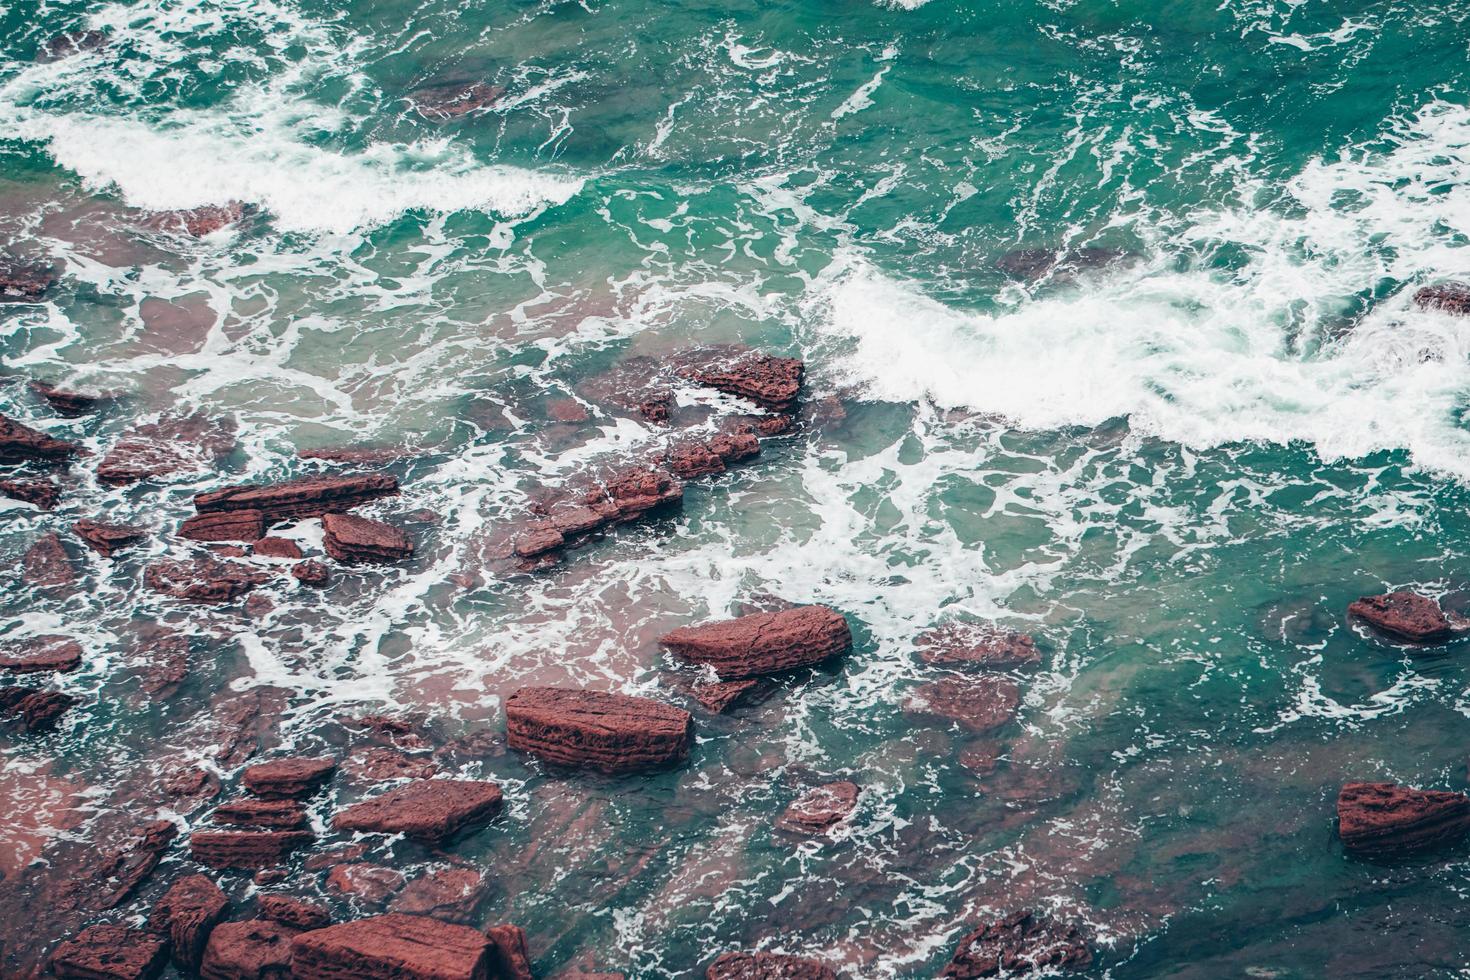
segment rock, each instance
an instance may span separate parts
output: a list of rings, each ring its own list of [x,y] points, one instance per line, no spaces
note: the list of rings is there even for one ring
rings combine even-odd
[[[292,944],[294,980],[423,980],[488,980],[491,941],[477,930],[420,916],[389,913],[299,934]]]
[[[819,834],[824,833],[843,820],[855,809],[859,793],[859,786],[849,781],[839,781],[817,787],[802,796],[789,805],[776,823],[777,829],[798,834]]]
[[[837,980],[837,974],[819,961],[795,956],[761,952],[752,953],[736,952],[726,952],[717,957],[706,971],[706,980]]]
[[[1363,597],[1348,606],[1348,616],[1359,618],[1378,631],[1390,637],[1415,643],[1441,643],[1470,628],[1470,624],[1457,620],[1452,622],[1434,600],[1408,591],[1401,591],[1383,595]]]
[[[264,514],[258,510],[238,511],[198,514],[187,519],[179,526],[178,535],[192,540],[205,541],[254,541],[261,538],[265,530]]]
[[[44,635],[0,649],[0,669],[14,673],[68,672],[77,668],[80,664],[83,650],[80,644],[69,636]]]
[[[99,49],[107,45],[109,38],[104,32],[92,29],[80,29],[54,35],[43,45],[37,55],[36,60],[43,63],[56,61],[81,53]]]
[[[323,587],[328,583],[330,575],[328,568],[324,563],[314,560],[307,560],[298,563],[292,567],[291,574],[304,585],[314,587]]]
[[[244,786],[254,794],[267,798],[292,798],[310,795],[322,786],[336,770],[336,760],[329,758],[315,758],[291,757],[255,764],[245,769],[242,778]]]
[[[419,114],[428,120],[445,121],[487,111],[505,95],[505,88],[480,81],[445,83],[419,88],[409,94],[408,100]]]
[[[288,980],[292,975],[292,942],[300,934],[298,930],[282,923],[261,919],[221,923],[212,932],[204,954],[199,976],[205,980]]]
[[[59,536],[54,532],[46,532],[27,550],[22,560],[23,580],[26,584],[46,589],[61,588],[76,582],[76,574]]]
[[[212,880],[200,873],[180,879],[170,888],[154,907],[148,921],[149,930],[169,935],[173,962],[181,969],[193,972],[199,969],[210,933],[223,917],[229,903],[225,895]]]
[[[668,422],[674,405],[674,398],[672,392],[666,391],[660,391],[654,393],[639,403],[638,408],[640,414],[649,422],[663,424]]]
[[[238,598],[269,579],[267,574],[236,563],[218,561],[203,557],[190,560],[162,560],[152,563],[145,569],[144,584],[153,591],[185,601],[208,603],[222,603]]]
[[[722,713],[736,705],[761,683],[757,678],[738,681],[710,683],[697,686],[693,692],[696,699],[706,710],[716,714]]]
[[[112,908],[126,900],[138,886],[148,879],[177,836],[177,827],[169,820],[157,820],[138,828],[129,842],[111,854],[104,873],[100,875],[98,883],[100,896],[99,908]]]
[[[290,830],[286,831],[195,831],[191,836],[191,853],[195,861],[208,867],[219,869],[235,868],[252,870],[280,864],[291,850],[310,844],[315,839],[309,831]]]
[[[483,875],[471,867],[449,867],[430,872],[410,882],[391,903],[389,910],[408,914],[425,915],[449,922],[472,924],[477,921],[479,906],[486,896],[488,889]]]
[[[1422,287],[1414,294],[1413,301],[1422,308],[1436,310],[1457,315],[1470,315],[1470,285],[1455,282]]]
[[[62,943],[51,956],[50,966],[55,975],[66,980],[144,980],[157,976],[165,961],[165,943],[163,939],[146,931],[113,924],[102,924],[88,927],[72,939]]]
[[[977,678],[946,678],[921,686],[906,706],[908,710],[949,719],[976,733],[984,733],[1003,727],[1014,719],[1020,700],[1020,691],[1015,683],[1003,677],[985,676]]]
[[[498,814],[502,805],[502,792],[498,784],[487,781],[448,779],[429,779],[415,782],[346,808],[335,815],[332,824],[335,830],[386,833],[401,833],[432,846],[441,846],[462,831],[488,822]]]
[[[149,227],[159,230],[201,238],[239,222],[255,211],[254,207],[238,201],[231,201],[224,205],[204,205],[192,209],[164,212],[151,216],[147,222]]]
[[[938,666],[974,666],[999,669],[1032,666],[1041,662],[1033,640],[1029,635],[978,624],[950,623],[920,635],[915,641],[921,659],[928,664]]]
[[[373,747],[363,750],[358,750],[348,760],[347,768],[354,779],[361,782],[380,783],[403,779],[427,779],[437,774],[439,770],[435,762],[428,758],[410,756],[390,748],[382,747]]]
[[[103,522],[90,519],[82,519],[72,524],[72,531],[86,543],[91,549],[104,557],[110,558],[117,551],[144,540],[147,534],[146,528],[134,525]]]
[[[60,500],[61,490],[54,482],[47,480],[19,480],[0,480],[0,495],[31,504],[44,511],[51,511]]]
[[[146,632],[137,646],[145,651],[146,663],[140,671],[140,685],[143,691],[153,697],[167,698],[172,696],[188,675],[189,667],[189,645],[186,637],[172,630],[164,629],[154,629]]]
[[[1039,917],[1030,911],[1020,911],[977,928],[961,940],[953,957],[940,976],[957,980],[1084,967],[1092,961],[1091,952],[1077,928]]]
[[[405,879],[402,873],[390,867],[367,863],[351,863],[335,865],[329,873],[325,883],[327,890],[372,905],[382,905],[399,889],[404,885]]]
[[[690,713],[651,699],[611,693],[548,687],[528,687],[517,690],[506,702],[508,746],[532,754],[546,762],[616,774],[664,768],[680,764],[688,757],[694,727]]]
[[[297,560],[303,557],[301,550],[294,542],[288,539],[277,537],[263,537],[253,543],[252,550],[253,554],[260,557],[268,557]]]
[[[258,913],[261,918],[280,923],[294,929],[308,930],[322,928],[329,924],[331,920],[330,915],[326,909],[318,905],[280,895],[264,895],[259,898]]]
[[[685,366],[678,373],[698,384],[753,401],[770,412],[787,412],[793,408],[798,396],[804,371],[804,364],[800,359],[775,357],[761,352],[734,352],[710,364]]]
[[[590,417],[588,410],[584,405],[574,399],[554,399],[547,404],[547,413],[550,419],[557,422],[570,423],[579,423],[588,421]]]
[[[1359,856],[1372,859],[1390,859],[1432,851],[1462,840],[1470,829],[1470,797],[1460,793],[1414,789],[1391,783],[1360,782],[1343,785],[1337,802],[1338,832],[1346,850]]]
[[[0,462],[10,463],[21,462],[35,462],[52,464],[66,461],[81,451],[81,447],[74,443],[56,439],[6,416],[0,414]]]
[[[992,743],[968,748],[961,751],[958,757],[959,764],[971,772],[978,776],[990,775],[997,770],[1000,759],[1000,748]]]
[[[851,647],[851,634],[844,616],[824,606],[810,605],[678,629],[662,637],[660,642],[679,658],[692,663],[712,666],[723,680],[742,679],[813,665],[847,652]]]
[[[792,415],[783,413],[778,413],[755,418],[752,423],[760,436],[769,437],[783,434],[789,431],[796,423]]]
[[[0,259],[0,302],[39,302],[57,279],[50,267],[44,264],[18,262],[13,259]]]
[[[59,692],[41,690],[29,687],[9,686],[0,688],[0,716],[18,720],[23,729],[32,732],[44,731],[52,727],[63,714],[78,702],[77,697]]]
[[[243,800],[222,804],[216,808],[212,818],[216,823],[276,830],[291,830],[306,826],[307,814],[303,804],[290,800]]]
[[[30,389],[40,395],[58,414],[68,417],[79,417],[94,412],[107,400],[104,396],[63,389],[45,382],[33,380],[29,385]]]
[[[490,958],[496,980],[533,980],[525,934],[521,928],[513,925],[499,925],[486,929],[486,935],[491,944]]]
[[[519,558],[528,559],[560,550],[566,543],[565,537],[553,527],[539,526],[517,538],[514,545],[514,552]]]
[[[616,509],[611,520],[616,523],[625,523],[678,506],[683,502],[683,485],[669,474],[659,469],[639,467],[628,467],[614,473],[604,484],[601,490],[588,495],[587,503],[601,510],[607,503]]]
[[[1065,250],[1050,248],[1030,248],[1014,250],[1003,255],[996,263],[997,268],[1013,280],[1035,282],[1056,273],[1058,278],[1071,279],[1080,271],[1102,267],[1126,257],[1126,253],[1120,249],[1101,247],[1081,247]]]
[[[232,452],[235,446],[235,423],[228,419],[213,419],[201,413],[182,416],[166,416],[155,422],[138,425],[120,437],[98,465],[97,476],[102,482],[119,485],[171,474],[204,472],[212,468],[218,460]]]
[[[754,457],[760,453],[759,442],[754,432],[734,432],[720,435],[705,443],[684,443],[671,448],[668,455],[670,468],[676,476],[685,479],[706,475],[714,475],[725,472],[729,465]]]
[[[342,864],[361,860],[369,851],[365,844],[358,843],[344,846],[330,851],[312,854],[308,856],[303,864],[303,868],[307,871],[318,871]]]
[[[368,502],[399,493],[397,479],[381,473],[325,477],[311,476],[274,484],[238,485],[195,495],[194,504],[199,514],[251,510],[261,511],[267,525],[291,519],[320,518],[329,513],[342,513]]]
[[[360,465],[379,465],[411,458],[414,452],[402,446],[339,446],[297,450],[297,457],[303,459],[316,459],[330,462]]]
[[[323,518],[325,551],[334,559],[345,564],[372,563],[386,563],[406,559],[412,556],[415,547],[404,532],[383,522],[346,514],[328,513]]]

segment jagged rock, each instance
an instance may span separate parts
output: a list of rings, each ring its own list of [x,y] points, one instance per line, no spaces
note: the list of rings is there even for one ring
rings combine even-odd
[[[696,687],[693,692],[696,699],[706,710],[716,714],[722,713],[735,705],[761,684],[756,678],[738,681],[720,682],[703,684]]]
[[[72,531],[86,543],[91,549],[104,557],[110,558],[117,551],[144,540],[148,531],[140,526],[97,521],[92,519],[82,519],[72,524]]]
[[[0,716],[18,720],[25,730],[33,732],[43,731],[52,727],[63,714],[79,701],[76,697],[60,692],[46,691],[28,687],[9,686],[0,688]]]
[[[206,541],[256,541],[262,537],[266,527],[263,513],[259,509],[201,514],[197,514],[185,520],[180,526],[178,532],[179,536],[193,540]]]
[[[192,971],[199,969],[210,933],[223,917],[229,903],[225,895],[212,880],[200,873],[182,878],[170,888],[154,907],[148,922],[149,930],[169,935],[173,962],[182,969]]]
[[[688,756],[694,726],[690,713],[655,700],[612,693],[548,687],[526,687],[517,691],[506,701],[507,741],[510,748],[528,752],[547,762],[616,774],[663,768],[682,763]]]
[[[754,351],[735,351],[717,358],[714,363],[688,365],[680,370],[681,375],[696,383],[752,401],[771,412],[788,412],[794,406],[798,396],[804,371],[803,361],[795,358],[781,358]]]
[[[155,422],[138,425],[120,437],[98,465],[96,477],[103,482],[119,485],[176,473],[204,472],[212,468],[218,460],[233,451],[235,446],[235,423],[228,419],[213,419],[201,413],[182,416],[167,416]]]
[[[846,818],[855,809],[859,793],[859,786],[849,781],[839,781],[817,787],[802,796],[789,805],[776,823],[777,828],[788,832],[802,834],[822,834]]]
[[[81,53],[98,49],[105,46],[109,41],[108,35],[101,31],[92,29],[79,29],[58,34],[50,38],[42,47],[36,56],[36,60],[43,63],[57,61]]]
[[[131,841],[111,854],[107,867],[97,883],[101,887],[99,908],[112,908],[124,901],[141,884],[150,876],[177,836],[177,827],[169,820],[157,820],[139,828]]]
[[[371,905],[381,905],[405,884],[405,876],[394,868],[368,863],[350,863],[333,866],[324,884],[328,891],[354,898]]]
[[[1091,961],[1091,952],[1077,928],[1042,918],[1029,911],[1020,911],[976,929],[961,940],[953,957],[940,976],[957,980],[1004,975],[1008,976],[1045,970],[1085,968]]]
[[[438,765],[431,759],[418,756],[410,756],[387,747],[372,747],[355,751],[348,761],[347,768],[353,778],[360,782],[380,783],[403,779],[426,779],[438,774]]]
[[[411,557],[414,549],[412,543],[404,532],[383,522],[346,514],[329,513],[323,516],[324,540],[325,551],[334,559],[345,564],[394,562]]]
[[[307,814],[303,804],[290,800],[241,800],[219,805],[212,816],[216,823],[276,830],[292,830],[304,826],[307,821]]]
[[[301,933],[288,925],[263,919],[221,923],[212,930],[199,974],[203,980],[288,980],[292,975],[292,942]]]
[[[768,437],[784,434],[794,426],[795,420],[791,414],[785,413],[777,413],[754,418],[751,421],[758,435]]]
[[[729,465],[755,457],[760,452],[759,441],[754,432],[735,432],[721,434],[704,443],[684,443],[671,448],[668,455],[670,468],[676,476],[685,479],[706,475],[714,475],[725,472]]]
[[[46,532],[27,551],[22,559],[23,581],[27,584],[45,589],[62,588],[75,582],[77,576],[60,538],[55,532]]]
[[[342,831],[400,833],[434,846],[440,846],[464,830],[482,825],[495,817],[502,807],[502,792],[498,784],[487,781],[448,779],[426,779],[398,788],[340,811],[333,819],[333,828]]]
[[[294,542],[288,539],[277,537],[263,537],[253,543],[252,550],[253,554],[260,557],[269,557],[287,559],[302,559],[302,552],[298,545]]]
[[[286,831],[196,831],[190,836],[191,852],[194,860],[208,867],[219,869],[235,868],[252,870],[279,864],[291,850],[310,844],[315,839],[309,831],[290,830]]]
[[[921,686],[907,704],[908,710],[949,719],[976,733],[985,733],[1002,727],[1014,719],[1020,700],[1019,687],[1004,677],[984,676],[976,678],[946,678]]]
[[[837,980],[837,974],[819,961],[802,957],[762,952],[753,953],[727,952],[718,956],[706,971],[706,980]]]
[[[291,574],[304,585],[318,588],[323,587],[328,583],[330,576],[329,570],[324,563],[314,560],[307,560],[298,563],[292,567]]]
[[[1414,294],[1413,301],[1422,308],[1433,309],[1457,315],[1470,315],[1470,285],[1456,282],[1451,282],[1421,288]]]
[[[1339,835],[1347,851],[1367,858],[1388,859],[1431,851],[1462,840],[1470,830],[1470,797],[1460,793],[1414,789],[1391,783],[1360,782],[1343,785],[1338,800]]]
[[[683,485],[667,472],[656,468],[628,467],[616,472],[604,483],[574,503],[556,508],[545,520],[534,524],[514,542],[514,553],[523,560],[548,555],[608,527],[633,521],[677,506],[682,503]]]
[[[0,650],[0,669],[14,673],[67,672],[76,669],[80,664],[83,650],[80,644],[69,636],[47,635],[32,638],[22,643],[12,644]]]
[[[8,258],[0,258],[0,302],[39,302],[57,279],[52,268],[45,264],[21,262]]]
[[[519,558],[530,559],[559,550],[566,545],[566,538],[552,526],[538,526],[518,537],[514,545],[514,552]]]
[[[810,605],[767,613],[758,613],[731,620],[678,629],[662,637],[660,642],[679,658],[692,663],[710,665],[725,680],[748,678],[816,664],[847,652],[851,646],[851,634],[844,616],[824,606]]]
[[[56,976],[68,980],[149,980],[161,970],[165,959],[165,943],[163,939],[146,931],[113,924],[101,924],[88,927],[72,939],[62,943],[51,956],[50,965]]]
[[[51,511],[60,500],[61,490],[54,482],[47,480],[20,480],[0,480],[0,495],[31,504],[44,511]]]
[[[192,209],[163,212],[151,216],[146,223],[149,227],[163,231],[200,238],[239,222],[255,211],[254,207],[238,201],[231,201],[224,205],[203,205]]]
[[[322,928],[331,923],[331,917],[327,910],[318,905],[280,895],[264,895],[259,898],[258,911],[260,917],[297,929],[306,930]]]
[[[1401,591],[1383,595],[1364,597],[1352,603],[1348,608],[1349,616],[1359,618],[1381,633],[1393,638],[1416,643],[1441,643],[1470,628],[1470,624],[1459,620],[1451,621],[1434,600],[1408,591]]]
[[[435,121],[446,121],[486,111],[505,94],[505,88],[480,81],[445,83],[419,88],[409,94],[408,99],[418,113],[427,119]]]
[[[297,457],[303,459],[314,459],[337,463],[364,465],[378,465],[394,462],[412,457],[412,451],[402,446],[340,446],[297,450]]]
[[[653,393],[639,403],[638,408],[640,413],[647,421],[659,424],[668,423],[674,404],[673,393],[665,390]]]
[[[382,474],[361,474],[329,477],[311,476],[275,484],[237,485],[195,495],[195,508],[200,514],[248,510],[262,511],[267,525],[292,519],[320,518],[329,513],[342,513],[368,502],[398,493],[397,478]]]
[[[321,787],[336,770],[336,760],[329,758],[307,758],[291,757],[256,764],[245,769],[242,778],[244,786],[254,794],[268,798],[291,798],[309,795]]]
[[[534,980],[530,966],[530,959],[524,931],[519,927],[507,924],[489,927],[485,933],[491,944],[490,959],[495,980]]]
[[[62,389],[45,382],[32,380],[29,385],[30,389],[42,397],[57,413],[67,417],[79,417],[96,411],[105,400],[105,396],[89,394],[71,390]]]
[[[56,439],[6,416],[0,414],[0,462],[12,463],[21,462],[59,463],[69,459],[82,449],[77,444]]]
[[[921,659],[926,663],[937,666],[973,666],[1001,669],[1030,666],[1041,663],[1033,639],[1029,635],[976,624],[950,623],[920,635],[915,641]]]
[[[234,600],[270,578],[267,574],[235,563],[217,561],[209,558],[198,558],[191,560],[159,560],[145,568],[144,583],[151,590],[175,598],[194,602],[219,603]]]
[[[420,916],[389,913],[299,934],[292,944],[294,980],[381,980],[390,976],[394,980],[488,980],[491,941],[477,930]]]
[[[484,876],[471,867],[451,867],[432,871],[410,882],[392,901],[389,910],[409,914],[426,915],[446,921],[472,925],[477,919],[477,912],[488,891]]]

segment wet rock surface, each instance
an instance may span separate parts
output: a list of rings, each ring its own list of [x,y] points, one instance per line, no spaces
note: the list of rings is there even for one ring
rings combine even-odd
[[[800,359],[776,357],[762,352],[732,350],[724,353],[718,350],[704,363],[688,364],[680,369],[680,374],[691,381],[752,401],[771,412],[787,412],[795,406],[804,373],[804,364]],[[704,361],[703,351],[694,355]]]
[[[61,489],[52,481],[40,479],[0,479],[0,495],[32,505],[43,511],[49,511],[55,508],[61,497]]]
[[[206,472],[235,449],[236,425],[232,419],[214,418],[201,413],[194,414],[165,416],[154,422],[139,424],[119,438],[98,464],[96,475],[102,482],[120,485],[171,475]]]
[[[190,838],[191,855],[198,863],[214,869],[260,869],[280,864],[292,850],[309,845],[315,839],[309,831],[286,830],[282,831],[195,831]]]
[[[20,686],[0,687],[0,718],[19,725],[26,732],[42,732],[54,727],[60,718],[78,702],[77,697],[65,693]]]
[[[201,603],[223,603],[239,598],[269,579],[268,575],[237,563],[225,562],[203,557],[190,560],[165,559],[152,563],[145,569],[144,582],[150,590],[176,599]]]
[[[267,524],[293,519],[320,518],[329,513],[339,514],[372,501],[399,493],[397,478],[384,474],[358,474],[339,476],[314,476],[273,484],[243,484],[198,494],[193,500],[199,514],[255,510],[262,513]]]
[[[57,413],[66,417],[79,417],[93,413],[108,401],[107,396],[64,388],[42,381],[32,381],[29,386],[31,390],[40,396]]]
[[[468,925],[475,924],[480,904],[488,895],[489,885],[479,871],[469,867],[450,867],[431,871],[409,882],[392,901],[389,911],[430,916],[445,921]]]
[[[465,81],[444,83],[418,88],[409,94],[408,100],[417,112],[425,118],[434,121],[446,121],[482,113],[488,110],[505,95],[505,88],[480,81]]]
[[[261,918],[243,921],[221,923],[212,930],[203,959],[199,975],[206,980],[285,980],[292,976],[291,965],[292,942],[300,931],[282,923]]]
[[[263,536],[266,527],[264,515],[260,510],[243,510],[195,515],[185,520],[178,529],[178,536],[192,540],[204,541],[245,542],[255,541]]]
[[[1470,284],[1451,282],[1423,287],[1416,291],[1413,297],[1414,303],[1422,308],[1435,310],[1456,315],[1470,315]]]
[[[265,798],[298,798],[312,794],[329,780],[337,768],[336,759],[322,757],[291,757],[262,762],[247,767],[242,774],[242,783],[252,793]]]
[[[301,559],[303,555],[300,547],[290,540],[278,537],[263,537],[253,543],[251,551],[256,557],[268,557],[292,560]]]
[[[136,525],[100,521],[91,519],[83,519],[72,524],[72,531],[92,550],[104,557],[110,558],[118,551],[141,542],[147,538],[147,529]]]
[[[697,686],[693,692],[695,698],[701,706],[711,713],[720,714],[732,709],[754,693],[760,686],[761,682],[755,678],[746,680],[710,683]]]
[[[191,971],[199,970],[210,933],[223,917],[229,905],[227,897],[212,880],[203,875],[195,874],[181,879],[173,885],[155,905],[148,922],[149,930],[169,936],[172,960],[181,969]]]
[[[362,905],[381,906],[405,884],[405,876],[394,868],[366,862],[341,864],[332,867],[325,881],[326,891],[354,899]]]
[[[0,257],[0,302],[40,302],[56,280],[55,272],[45,264],[20,261],[10,258]]]
[[[1387,860],[1430,853],[1461,842],[1470,831],[1470,798],[1461,793],[1415,789],[1391,783],[1357,782],[1344,785],[1337,800],[1338,832],[1345,848],[1351,853],[1368,859]]]
[[[691,663],[709,665],[725,680],[748,678],[817,664],[845,653],[851,648],[852,638],[846,619],[826,606],[802,606],[771,613],[758,613],[731,620],[678,629],[662,637],[660,642],[677,657]]]
[[[388,977],[401,980],[488,980],[490,941],[479,931],[426,917],[389,913],[299,934],[292,943],[292,966],[296,980],[377,980]]]
[[[291,575],[305,586],[320,588],[328,584],[330,577],[330,572],[325,564],[315,560],[307,560],[298,563],[292,567]]]
[[[1041,660],[1033,639],[1029,635],[978,624],[951,623],[922,634],[915,641],[921,660],[930,665],[948,667],[972,666],[982,668],[1005,669],[1038,665]]]
[[[43,63],[53,62],[79,54],[100,49],[110,43],[107,33],[93,29],[79,29],[58,34],[48,39],[37,54],[36,61]]]
[[[113,924],[100,924],[89,927],[57,948],[50,961],[52,973],[66,980],[147,980],[157,974],[164,962],[166,947],[163,939],[147,931]]]
[[[290,830],[302,827],[307,823],[307,813],[303,804],[290,800],[266,800],[246,799],[220,804],[211,817],[216,824],[278,830]]]
[[[920,714],[932,715],[952,721],[975,733],[986,733],[1002,727],[1014,720],[1020,700],[1019,686],[1003,677],[984,676],[976,678],[946,678],[920,686],[905,704],[906,710]]]
[[[79,454],[82,448],[74,443],[55,438],[4,415],[0,415],[0,462],[10,463],[27,461],[48,464],[62,463]]]
[[[403,531],[383,522],[348,514],[325,514],[323,520],[325,550],[332,558],[344,564],[389,563],[403,560],[412,556],[414,549],[412,542]]]
[[[1355,601],[1348,608],[1349,616],[1361,620],[1379,632],[1393,639],[1421,644],[1442,643],[1470,630],[1470,622],[1450,620],[1434,600],[1407,590],[1382,595],[1365,597]]]
[[[76,669],[81,663],[83,648],[72,637],[56,635],[46,635],[19,642],[0,646],[0,670],[14,674],[56,672],[66,672]]]
[[[508,746],[557,765],[616,773],[636,772],[675,766],[687,759],[694,727],[690,713],[651,699],[611,693],[547,687],[533,687],[517,690],[506,702]]]
[[[495,817],[501,809],[503,795],[499,785],[492,782],[455,779],[425,779],[393,790],[340,811],[333,817],[333,827],[341,831],[400,833],[435,846],[441,845],[465,830],[482,825]]]
[[[857,785],[849,781],[839,781],[815,787],[791,803],[776,821],[776,827],[789,833],[800,834],[820,834],[826,832],[847,818],[855,809],[860,791]]]
[[[489,927],[485,933],[491,944],[490,959],[495,976],[507,980],[534,980],[530,966],[530,960],[525,932],[515,925],[503,924]]]
[[[683,499],[683,484],[666,471],[658,468],[635,466],[616,470],[604,482],[575,500],[555,506],[545,520],[535,522],[515,539],[514,554],[523,559],[539,558],[578,544],[602,530],[629,523],[679,507]]]
[[[706,970],[706,980],[838,980],[838,974],[818,960],[790,955],[761,952],[726,952],[717,957]]]
[[[25,583],[45,589],[62,590],[76,581],[77,573],[59,536],[54,532],[46,532],[25,553],[22,560],[22,578]]]
[[[320,905],[286,896],[269,894],[260,896],[257,910],[260,917],[296,929],[305,930],[321,928],[329,924],[331,919],[330,913]]]
[[[1078,969],[1088,965],[1092,958],[1089,947],[1076,927],[1052,921],[1028,910],[1016,912],[977,928],[961,940],[952,959],[941,976],[958,980],[1005,975],[1010,976],[1062,969]]]

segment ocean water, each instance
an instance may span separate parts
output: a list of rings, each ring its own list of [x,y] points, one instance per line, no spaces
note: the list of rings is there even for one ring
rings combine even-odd
[[[1343,855],[1332,804],[1347,779],[1465,790],[1470,705],[1462,646],[1427,655],[1374,640],[1343,619],[1352,598],[1403,586],[1470,607],[1470,320],[1413,306],[1417,287],[1470,274],[1470,12],[1462,4],[1293,0],[934,0],[699,3],[397,0],[22,0],[0,8],[0,252],[54,263],[61,279],[42,302],[0,304],[0,412],[104,453],[131,426],[180,410],[235,419],[240,446],[214,470],[112,489],[75,464],[55,512],[4,504],[0,548],[13,566],[40,535],[87,516],[147,524],[154,536],[111,562],[75,552],[83,587],[59,596],[11,580],[0,599],[0,642],[64,631],[83,641],[84,667],[48,683],[83,699],[53,733],[0,740],[6,967],[17,975],[64,927],[44,888],[118,828],[163,815],[187,830],[208,820],[157,791],[160,772],[199,764],[234,789],[238,765],[215,752],[233,705],[264,704],[260,751],[344,751],[344,719],[376,712],[415,720],[446,773],[501,781],[506,815],[450,850],[494,882],[476,921],[525,927],[539,977],[577,966],[646,978],[694,977],[721,950],[763,948],[814,956],[858,979],[936,976],[965,932],[999,913],[1031,907],[1084,929],[1097,977],[1426,977],[1470,974],[1465,855],[1385,869]],[[690,482],[679,516],[620,530],[536,574],[508,574],[488,557],[543,489],[660,446],[665,433],[605,398],[629,363],[718,342],[805,359],[805,422],[729,475]],[[760,703],[698,722],[689,765],[658,776],[615,779],[554,773],[503,748],[503,699],[523,684],[575,684],[684,702],[694,675],[657,648],[665,631],[772,602],[829,603],[853,623],[856,647],[840,665],[785,679]],[[367,510],[411,529],[418,554],[400,566],[338,569],[322,594],[281,576],[260,590],[272,608],[180,606],[142,588],[144,565],[191,550],[170,533],[204,488],[330,470],[296,451],[348,444],[407,447],[389,464],[405,493]],[[916,635],[955,619],[993,622],[1035,634],[1045,663],[1024,674],[1017,723],[985,738],[903,710],[911,691],[937,674],[915,657]],[[782,807],[812,785],[838,778],[863,787],[857,811],[831,838],[794,843],[771,828]],[[463,80],[505,88],[488,110],[449,122],[424,119],[404,98],[416,88]],[[160,627],[189,637],[189,674],[172,697],[142,692],[138,676]],[[159,226],[155,213],[233,202],[255,209],[244,222],[197,239]],[[121,396],[97,416],[60,418],[26,389],[34,377]],[[176,846],[137,898],[99,918],[134,922],[189,858]],[[333,894],[295,858],[287,891],[322,898],[343,918],[377,910]],[[107,45],[52,62],[35,60],[50,37],[80,28],[105,32]],[[401,842],[372,855],[412,876],[445,859]],[[312,809],[317,828],[363,791],[345,780]],[[749,407],[690,388],[679,396],[721,418]],[[997,772],[977,777],[959,758],[976,747],[1000,752]],[[242,916],[258,887],[237,874],[223,879]],[[580,400],[586,422],[556,422],[551,405]],[[305,521],[284,533],[319,552],[320,530]]]

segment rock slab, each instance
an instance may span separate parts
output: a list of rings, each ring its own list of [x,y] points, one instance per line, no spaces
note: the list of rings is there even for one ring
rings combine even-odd
[[[678,629],[662,637],[660,642],[677,657],[688,662],[712,666],[722,680],[737,680],[809,666],[846,653],[852,646],[851,632],[844,617],[826,606],[809,605],[768,613],[758,613],[734,619]]]
[[[1338,832],[1346,850],[1360,856],[1373,859],[1391,859],[1425,853],[1459,842],[1470,832],[1470,797],[1460,793],[1415,789],[1388,782],[1356,782],[1343,785],[1337,801]]]
[[[687,711],[651,699],[611,693],[549,687],[526,687],[515,692],[506,702],[508,746],[529,753],[549,763],[616,774],[660,769],[679,764],[687,758],[693,735],[693,719]]]
[[[328,513],[322,517],[324,532],[324,548],[332,558],[345,564],[378,563],[390,563],[412,557],[414,545],[403,531],[383,522],[348,514]]]
[[[333,819],[333,827],[340,831],[399,833],[433,846],[441,845],[462,831],[488,822],[498,814],[502,806],[503,794],[498,784],[487,781],[451,779],[425,779],[398,788],[340,811]]]
[[[1445,642],[1466,629],[1470,628],[1470,624],[1452,622],[1434,600],[1410,591],[1400,591],[1387,594],[1360,598],[1348,607],[1349,616],[1360,619],[1379,632],[1392,638],[1415,643],[1429,644]]]
[[[299,934],[292,943],[292,970],[296,980],[490,980],[490,940],[477,930],[420,916],[389,913]]]
[[[165,962],[165,943],[162,938],[146,931],[112,924],[89,926],[72,939],[61,944],[53,954],[50,963],[54,974],[66,980],[146,980],[157,975]]]
[[[229,904],[227,898],[214,882],[204,875],[196,874],[181,879],[170,888],[154,907],[148,922],[150,930],[169,935],[173,962],[183,970],[195,971],[199,969],[210,934],[222,918]]]
[[[1004,975],[1008,976],[1085,967],[1092,961],[1091,951],[1076,927],[1043,918],[1026,909],[983,925],[965,936],[960,942],[952,959],[940,977],[958,980]]]
[[[336,770],[337,762],[330,758],[315,758],[291,757],[264,762],[247,767],[242,776],[243,785],[251,792],[265,798],[296,798],[310,795],[329,779]]]

